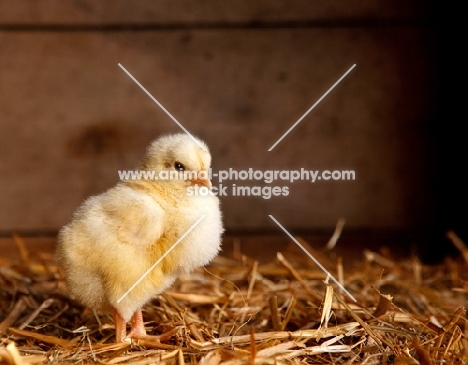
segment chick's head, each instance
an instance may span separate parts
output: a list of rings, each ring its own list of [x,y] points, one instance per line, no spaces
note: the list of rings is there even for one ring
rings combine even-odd
[[[159,176],[173,184],[183,185],[192,184],[199,184],[211,188],[211,182],[208,174],[211,164],[211,156],[205,143],[197,138],[184,134],[173,134],[164,136],[152,142],[149,146],[142,164],[142,169],[147,170],[154,170]]]

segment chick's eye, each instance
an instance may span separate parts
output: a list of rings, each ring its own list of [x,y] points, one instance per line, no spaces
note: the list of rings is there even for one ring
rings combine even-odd
[[[184,171],[185,169],[184,165],[179,162],[175,162],[174,167],[176,170],[180,171]]]

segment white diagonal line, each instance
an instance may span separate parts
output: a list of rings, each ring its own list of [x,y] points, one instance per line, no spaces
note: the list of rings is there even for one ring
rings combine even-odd
[[[325,267],[322,266],[318,260],[316,260],[314,256],[310,254],[310,252],[305,249],[303,245],[298,242],[272,215],[269,215],[270,218],[289,236],[298,246],[300,248],[311,258],[314,263],[332,279],[354,302],[358,301],[344,288],[342,284],[337,281]]]
[[[356,65],[355,63],[339,80],[335,82],[332,87],[330,87],[326,93],[311,107],[310,107],[302,117],[286,131],[283,135],[268,151],[272,151],[275,146],[284,138],[291,132],[291,130],[295,128],[308,114],[311,111],[332,91],[332,89],[336,87],[336,85],[342,81],[347,75]]]
[[[142,86],[140,82],[134,78],[134,77],[130,72],[125,69],[126,68],[119,63],[118,64],[118,65],[136,84],[155,102],[173,121],[188,135],[204,150],[206,151],[206,149],[195,137],[191,135],[187,129],[164,107],[161,103],[148,92],[146,88]]]
[[[156,261],[138,280],[133,284],[121,298],[117,300],[117,303],[120,303],[138,284],[157,266],[175,247],[194,229],[206,216],[205,214],[198,219],[198,221],[193,224],[175,243]]]

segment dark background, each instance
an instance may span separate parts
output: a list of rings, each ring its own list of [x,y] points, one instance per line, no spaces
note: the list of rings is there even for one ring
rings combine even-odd
[[[429,263],[457,253],[444,234],[451,228],[466,242],[468,221],[467,172],[467,84],[467,24],[461,5],[416,1],[237,1],[227,2],[209,1],[100,1],[36,2],[23,0],[0,5],[0,231],[5,247],[11,244],[10,235],[15,231],[26,237],[54,236],[59,228],[69,220],[73,211],[86,197],[103,191],[118,181],[117,170],[131,169],[141,157],[148,143],[161,134],[181,131],[116,64],[121,63],[191,132],[207,141],[213,155],[214,169],[267,169],[356,170],[356,181],[300,182],[289,184],[279,181],[272,185],[289,186],[290,196],[267,199],[257,197],[224,197],[222,201],[228,237],[284,236],[267,216],[272,213],[289,231],[306,236],[317,245],[323,245],[340,216],[348,221],[340,243],[350,249],[386,245],[392,250],[416,253]],[[270,153],[267,149],[356,62],[356,68]],[[262,256],[262,248],[251,247],[252,252]]]

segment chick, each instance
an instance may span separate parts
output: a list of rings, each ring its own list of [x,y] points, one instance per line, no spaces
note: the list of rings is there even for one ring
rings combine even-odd
[[[120,342],[127,338],[147,338],[140,307],[170,286],[178,276],[209,263],[218,254],[223,229],[218,197],[212,195],[202,196],[188,193],[187,188],[192,185],[211,187],[207,172],[211,164],[211,156],[206,145],[197,139],[198,143],[187,134],[175,134],[161,137],[151,143],[140,166],[140,170],[155,171],[156,176],[166,176],[171,173],[187,171],[198,173],[187,179],[147,179],[122,181],[101,195],[90,197],[76,211],[71,222],[62,228],[58,236],[57,259],[64,271],[69,290],[74,297],[85,306],[99,312],[113,312],[116,332],[116,341]],[[131,291],[127,292],[204,214],[205,216],[146,277],[137,284]],[[131,331],[126,337],[126,323],[131,320]]]

